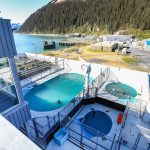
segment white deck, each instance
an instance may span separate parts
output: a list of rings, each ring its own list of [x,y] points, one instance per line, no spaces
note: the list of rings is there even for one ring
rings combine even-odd
[[[0,150],[41,150],[41,148],[40,148],[29,139],[17,129],[9,122],[3,117],[0,114]]]
[[[92,107],[93,108],[96,110],[104,112],[110,117],[113,123],[111,130],[106,136],[106,139],[108,136],[108,138],[113,140],[115,133],[116,135],[116,140],[118,136],[120,131],[121,126],[117,124],[117,118],[120,111],[118,111],[114,109],[107,107],[103,105],[97,104],[92,104],[81,108],[78,112],[73,118],[75,120],[77,120],[84,117],[87,113],[91,111]],[[81,134],[81,127],[77,122],[77,124],[71,121],[67,126],[71,129],[80,134]],[[110,148],[112,143],[110,140],[103,140],[100,136],[98,139],[98,143],[103,146],[107,148]],[[95,142],[96,142],[97,138],[98,137],[90,137],[85,133],[83,131],[83,136],[84,136]],[[59,147],[54,141],[53,139],[49,144],[49,145],[53,145],[54,149],[55,150]],[[75,137],[79,140],[80,140],[79,136],[76,134],[72,132],[70,132],[71,136]],[[91,142],[90,142],[84,138],[84,143],[91,146]],[[101,150],[103,148],[99,146],[98,145],[97,150]],[[68,142],[68,140],[67,143],[66,142],[64,146],[65,148]],[[95,144],[92,144],[93,149],[95,146]],[[66,149],[64,150],[68,150],[70,149]],[[77,149],[73,149],[71,150],[75,150]],[[68,146],[69,148],[69,145]]]
[[[74,144],[70,142],[67,140],[65,144],[61,146],[60,146],[57,144],[56,143],[53,139],[48,145],[47,149],[45,150],[81,150],[81,148],[80,148]]]

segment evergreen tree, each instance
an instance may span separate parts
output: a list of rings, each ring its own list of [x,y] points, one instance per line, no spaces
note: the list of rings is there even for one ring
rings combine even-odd
[[[66,0],[66,1],[59,3],[52,4],[50,3],[38,10],[29,17],[25,22],[20,29],[20,32],[25,32],[48,33],[65,33],[77,31],[82,32],[94,32],[100,29],[106,29],[106,25],[108,31],[112,33],[120,29],[124,29],[129,27],[144,30],[150,30],[150,0]]]

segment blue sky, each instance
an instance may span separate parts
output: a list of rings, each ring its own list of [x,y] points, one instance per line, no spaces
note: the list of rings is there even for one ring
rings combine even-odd
[[[31,14],[37,10],[38,9],[45,5],[52,0],[0,0],[0,8],[1,14],[0,12],[0,17],[8,19],[11,19],[11,22],[14,23],[23,23],[30,15]]]

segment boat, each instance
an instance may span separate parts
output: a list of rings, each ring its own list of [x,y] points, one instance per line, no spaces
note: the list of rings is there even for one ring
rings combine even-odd
[[[43,41],[43,45],[44,45],[43,49],[46,50],[51,49],[55,49],[56,48],[56,44],[55,41],[52,41],[52,44],[48,44],[48,41]]]

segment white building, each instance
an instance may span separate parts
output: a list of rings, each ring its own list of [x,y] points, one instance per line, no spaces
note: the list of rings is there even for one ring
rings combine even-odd
[[[19,78],[18,77],[17,70],[14,57],[15,56],[17,55],[15,44],[10,23],[10,20],[4,19],[0,19],[0,72],[0,149],[10,150],[10,146],[12,150],[13,149],[17,150],[22,149],[26,149],[30,150],[33,149],[37,149],[39,148],[16,129],[17,128],[21,130],[26,129],[26,122],[27,122],[32,119],[31,118],[30,109],[29,111],[28,105],[24,100],[21,87]],[[24,143],[22,142],[29,143],[25,145],[24,145],[20,143]],[[16,128],[15,128],[11,125],[13,124]]]
[[[127,41],[130,41],[131,37],[130,35],[107,35],[102,37],[103,39],[103,41],[112,43],[116,42],[114,43],[118,42],[121,43],[119,42],[123,43]]]

